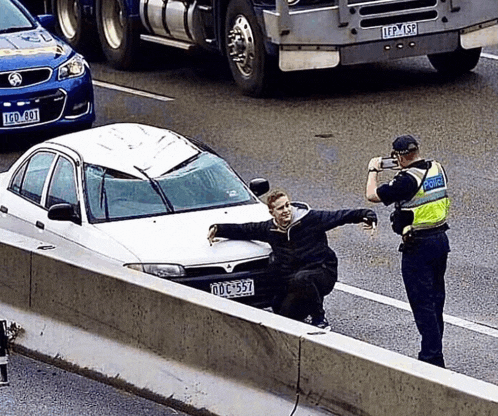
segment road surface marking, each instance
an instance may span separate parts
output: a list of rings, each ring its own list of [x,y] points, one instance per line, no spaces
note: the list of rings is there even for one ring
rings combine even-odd
[[[99,87],[110,89],[131,94],[160,101],[172,101],[175,99],[168,97],[159,95],[135,89],[124,87],[117,85],[104,82],[95,80],[93,80],[93,84]]]
[[[485,53],[481,53],[481,56],[485,58],[491,59],[498,60],[498,56],[496,55]]]
[[[358,296],[380,303],[411,312],[411,308],[407,302],[400,301],[395,299],[358,288],[344,284],[338,282],[335,287],[337,289],[344,292]],[[498,338],[498,329],[488,326],[476,323],[463,319],[449,315],[443,313],[444,322],[463,328],[486,335],[496,338]]]

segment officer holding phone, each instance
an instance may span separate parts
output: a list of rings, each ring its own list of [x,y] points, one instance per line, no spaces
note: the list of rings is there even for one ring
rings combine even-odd
[[[399,249],[402,253],[401,269],[406,291],[418,329],[422,338],[418,359],[444,368],[445,364],[442,350],[443,324],[443,310],[445,299],[445,288],[444,277],[450,249],[446,231],[449,227],[446,222],[450,205],[447,190],[447,178],[443,168],[438,162],[421,158],[419,152],[419,144],[412,135],[404,135],[396,138],[393,143],[393,158],[397,161],[399,171],[389,183],[378,185],[378,175],[386,166],[386,161],[379,157],[371,159],[368,166],[368,177],[366,191],[366,198],[372,202],[381,202],[387,205],[394,204],[395,210],[391,215],[391,223],[394,232],[402,236],[402,242]]]

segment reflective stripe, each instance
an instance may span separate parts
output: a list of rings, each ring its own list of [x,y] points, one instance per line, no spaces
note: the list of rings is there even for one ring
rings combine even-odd
[[[436,193],[427,194],[415,200],[408,201],[408,202],[403,204],[401,208],[414,208],[430,202],[436,201],[443,198],[447,197],[447,193],[446,189],[445,189],[435,192]]]

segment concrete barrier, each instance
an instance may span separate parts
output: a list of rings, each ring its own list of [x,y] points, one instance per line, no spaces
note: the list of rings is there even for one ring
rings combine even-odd
[[[316,328],[167,281],[133,271],[83,251],[77,253],[57,248],[48,249],[39,242],[3,231],[0,240],[0,317],[20,324],[23,330],[15,341],[16,345],[45,356],[58,359],[103,376],[115,384],[125,383],[174,403],[181,403],[203,412],[226,416],[283,415],[303,416],[334,415],[458,416],[498,414],[498,386],[486,383],[423,363],[337,334],[320,332]]]

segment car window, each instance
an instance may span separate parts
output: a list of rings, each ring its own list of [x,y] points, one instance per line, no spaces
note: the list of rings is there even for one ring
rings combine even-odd
[[[85,194],[87,201],[88,218],[90,222],[99,222],[134,218],[166,214],[172,212],[182,212],[256,202],[240,179],[227,164],[224,160],[210,153],[204,153],[162,176],[154,179],[131,176],[127,174],[95,165],[85,165]],[[146,172],[142,172],[140,176],[145,176]]]
[[[75,172],[73,164],[69,160],[61,156],[57,160],[49,187],[49,190],[47,196],[46,207],[50,208],[53,204],[68,203],[74,206],[78,206]]]
[[[176,212],[209,208],[251,202],[252,198],[243,183],[224,160],[215,155],[208,153],[203,153],[198,158],[158,179],[159,184]]]
[[[0,33],[5,32],[15,31],[19,29],[27,29],[35,27],[25,14],[13,3],[9,0],[0,0],[0,10],[2,11],[0,14]]]
[[[31,157],[27,164],[20,169],[15,175],[10,185],[9,189],[18,194],[36,203],[40,204],[43,189],[47,176],[55,156],[55,153],[45,152],[42,151],[37,153]]]
[[[118,171],[94,165],[86,165],[84,170],[85,176],[85,194],[87,201],[87,213],[90,222],[98,222],[125,219],[163,214],[171,211],[148,180],[144,180]]]

